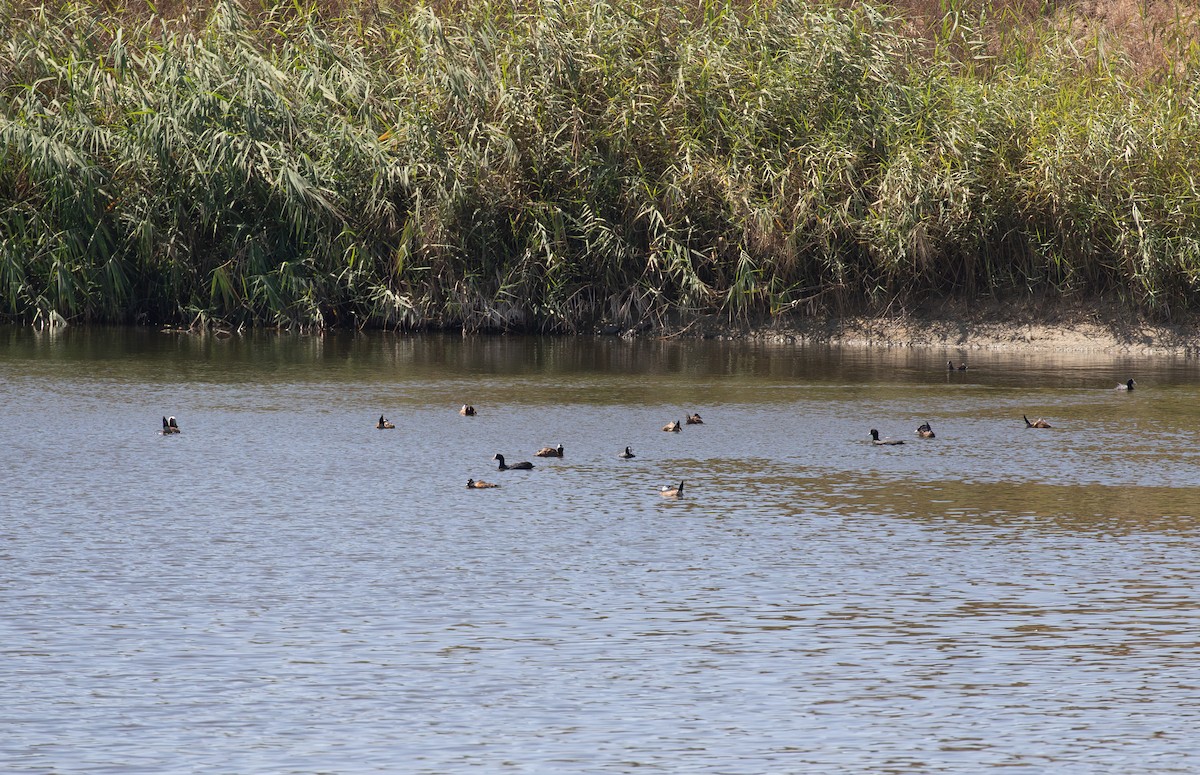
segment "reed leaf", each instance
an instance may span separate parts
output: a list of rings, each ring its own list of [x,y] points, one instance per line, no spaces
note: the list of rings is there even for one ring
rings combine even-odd
[[[626,0],[493,0],[448,7],[382,3],[336,15],[321,7],[288,3],[254,8],[222,0],[184,21],[83,2],[0,11],[0,302],[12,319],[176,323],[212,321],[283,326],[466,327],[578,331],[609,318],[625,326],[682,315],[723,313],[735,319],[977,293],[1118,296],[1134,307],[1164,314],[1195,308],[1200,273],[1197,143],[1200,83],[1186,51],[1173,52],[1169,75],[1145,78],[1121,55],[1046,29],[1042,36],[1011,37],[1000,53],[983,38],[990,20],[960,3],[950,4],[928,42],[902,36],[899,21],[879,6],[792,1],[642,5]]]

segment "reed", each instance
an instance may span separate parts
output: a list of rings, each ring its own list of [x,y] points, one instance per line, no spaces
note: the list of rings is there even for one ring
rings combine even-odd
[[[603,319],[625,325],[716,313],[738,319],[917,303],[929,297],[1022,294],[1121,298],[1131,307],[1163,315],[1194,309],[1200,274],[1200,211],[1196,64],[1185,50],[1150,74],[1100,46],[1048,32],[1014,38],[999,57],[977,32],[984,22],[947,3],[943,25],[919,40],[879,7],[799,2],[639,4],[633,0],[491,0],[442,6],[377,4],[331,10],[294,3],[246,8],[221,0],[200,16],[168,18],[138,7],[86,2],[0,9],[0,312],[15,320],[332,327],[585,330]]]

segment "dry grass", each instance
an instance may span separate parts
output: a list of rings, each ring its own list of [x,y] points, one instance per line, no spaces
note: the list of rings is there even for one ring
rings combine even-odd
[[[961,2],[950,0],[895,0],[890,5],[908,22],[910,33],[916,38],[933,41],[945,31],[947,16],[958,15],[970,20],[972,30],[977,31],[989,55],[1002,60],[1014,44],[1027,45],[1051,33],[1061,33],[1082,49],[1093,48],[1092,44],[1098,42],[1107,55],[1127,58],[1135,70],[1145,76],[1154,77],[1166,72],[1178,74],[1190,51],[1200,40],[1200,3],[1175,0],[1008,0]]]
[[[1178,66],[1190,47],[1200,42],[1200,3],[1167,0],[895,0],[880,4],[894,10],[912,37],[932,42],[946,31],[946,18],[957,16],[969,21],[993,57],[1003,57],[1006,45],[1015,39],[1035,40],[1049,30],[1064,33],[1079,43],[1102,38],[1111,53],[1125,55],[1144,73]],[[408,13],[421,4],[445,19],[464,13],[472,0],[434,0],[425,4],[417,0],[323,0],[280,6],[270,0],[238,0],[244,11],[258,19],[314,16],[328,24],[346,18],[375,19],[382,13]],[[142,22],[153,16],[176,24],[199,25],[221,0],[157,0],[98,0],[107,17],[129,24]],[[63,16],[75,4],[70,0],[9,0],[16,13],[32,13],[42,8],[51,16]],[[744,12],[759,5],[752,0],[731,0],[727,7]],[[514,11],[529,11],[536,7],[535,0],[513,0]],[[688,14],[694,22],[703,12],[704,2],[688,4]],[[857,0],[842,0],[845,7],[861,5]]]

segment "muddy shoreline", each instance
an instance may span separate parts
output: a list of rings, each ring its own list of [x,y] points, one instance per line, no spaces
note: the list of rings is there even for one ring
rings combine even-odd
[[[1170,321],[1156,320],[1113,306],[1003,304],[993,303],[970,305],[950,305],[891,314],[834,316],[809,318],[791,317],[753,323],[733,323],[721,318],[698,319],[664,334],[660,331],[649,334],[674,338],[697,338],[874,347],[915,347],[939,349],[1153,355],[1200,357],[1200,316],[1194,315]]]
[[[633,326],[610,323],[558,335],[610,337],[647,340],[678,340],[699,339],[775,343],[803,343],[838,346],[897,348],[924,348],[961,351],[1054,352],[1142,355],[1166,355],[1200,359],[1200,313],[1189,313],[1166,320],[1140,314],[1118,304],[1014,303],[989,302],[985,303],[948,303],[923,309],[845,314],[790,315],[760,320],[732,320],[722,315],[693,315],[682,321],[644,321]],[[212,322],[202,326],[166,326],[158,330],[165,333],[235,336],[252,330],[286,332],[296,330],[284,328],[243,329]],[[537,335],[534,331],[428,326],[393,333],[459,333],[463,336]],[[297,333],[320,336],[322,329],[301,330]]]

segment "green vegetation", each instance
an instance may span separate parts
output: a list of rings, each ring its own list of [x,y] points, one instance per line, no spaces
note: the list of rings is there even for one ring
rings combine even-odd
[[[1200,283],[1200,68],[1185,58],[1146,74],[1098,45],[1084,47],[1049,32],[1010,38],[995,58],[964,15],[949,5],[934,41],[903,34],[904,24],[876,8],[777,0],[735,6],[713,0],[668,5],[627,0],[485,0],[446,8],[373,6],[335,17],[289,3],[249,13],[224,0],[201,19],[136,18],[98,3],[0,12],[0,315],[19,320],[322,326],[514,328],[567,331],[716,312],[738,319],[906,304],[940,296],[1031,295],[1119,298],[1131,307],[1162,315],[1193,308]]]

